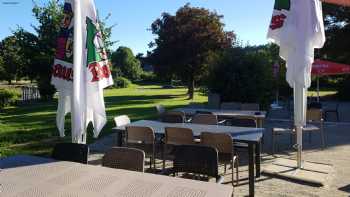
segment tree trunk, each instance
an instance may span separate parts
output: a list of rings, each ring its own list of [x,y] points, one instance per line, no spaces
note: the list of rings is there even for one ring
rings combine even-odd
[[[188,93],[189,97],[188,99],[190,100],[194,98],[194,93],[195,83],[193,78],[192,76],[188,83]]]

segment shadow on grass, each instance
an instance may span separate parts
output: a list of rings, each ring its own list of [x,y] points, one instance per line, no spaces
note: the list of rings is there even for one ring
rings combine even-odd
[[[150,103],[155,100],[164,100],[178,98],[182,97],[184,95],[141,95],[137,96],[133,95],[134,96],[106,96],[105,99],[105,103],[114,103],[120,105],[129,105],[134,103],[137,104],[143,104],[142,102],[144,102],[144,104]]]

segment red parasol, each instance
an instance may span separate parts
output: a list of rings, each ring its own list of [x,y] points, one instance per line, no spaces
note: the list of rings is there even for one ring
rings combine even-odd
[[[318,59],[314,61],[311,73],[312,75],[317,76],[317,100],[319,103],[319,96],[320,98],[319,91],[319,78],[320,76],[333,75],[350,74],[350,65],[341,64],[323,60],[321,60]]]
[[[350,65],[341,64],[323,60],[318,60],[318,59],[314,61],[311,74],[315,76],[335,75],[346,74],[350,74]]]
[[[350,0],[321,0],[324,2],[329,3],[336,4],[344,6],[350,6]]]

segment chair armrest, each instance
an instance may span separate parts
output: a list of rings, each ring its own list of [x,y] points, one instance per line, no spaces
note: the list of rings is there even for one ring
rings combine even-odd
[[[222,184],[224,181],[224,177],[219,175],[216,177],[216,183],[218,184]]]
[[[218,125],[224,125],[225,124],[227,120],[220,120],[222,121],[218,121]]]
[[[193,118],[191,118],[186,119],[185,117],[185,122],[187,123],[191,123],[192,119]]]

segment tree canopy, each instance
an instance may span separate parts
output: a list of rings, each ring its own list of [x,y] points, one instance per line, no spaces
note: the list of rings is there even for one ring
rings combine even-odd
[[[139,60],[135,57],[131,49],[130,48],[121,46],[114,52],[113,52],[111,56],[113,68],[115,70],[120,69],[121,74],[125,77],[131,80],[136,80],[140,79],[140,78],[142,71],[141,65]]]
[[[154,48],[150,55],[150,60],[159,74],[166,76],[170,76],[174,75],[188,84],[189,94],[190,99],[193,98],[194,86],[195,81],[199,81],[203,76],[207,75],[209,65],[216,52],[223,49],[231,47],[235,39],[234,33],[224,31],[224,24],[221,22],[222,16],[203,8],[191,7],[188,3],[177,11],[175,15],[172,15],[168,13],[163,13],[162,16],[154,21],[151,26],[152,33],[157,36],[154,41],[150,43],[150,46]]]
[[[1,44],[0,45],[0,57],[1,55],[3,61],[2,62],[1,70],[3,70],[4,74],[5,75],[1,75],[1,79],[4,80],[8,81],[10,84],[12,79],[18,79],[22,76],[23,72],[22,74],[23,61],[22,63],[23,58],[22,54],[20,52],[20,48],[17,41],[15,36],[11,35],[13,36],[9,36],[2,40]]]

